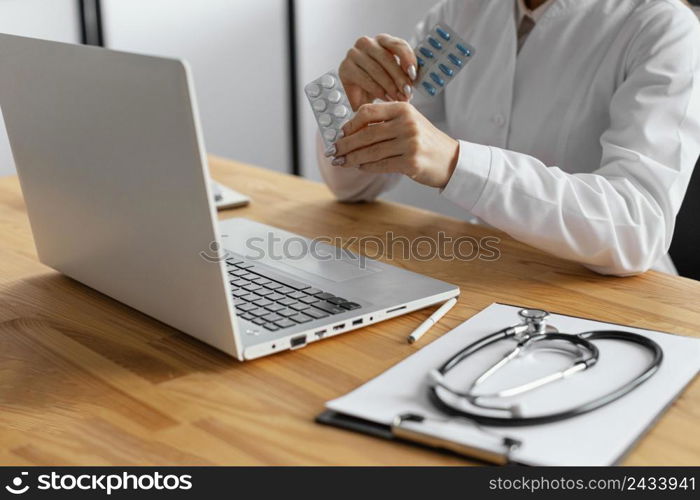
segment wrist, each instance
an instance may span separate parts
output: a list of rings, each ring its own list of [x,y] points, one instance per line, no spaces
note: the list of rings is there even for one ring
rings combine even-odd
[[[450,138],[450,146],[448,149],[450,152],[449,160],[447,164],[446,175],[443,183],[438,187],[443,190],[449,182],[456,168],[458,162],[460,150],[460,141]]]

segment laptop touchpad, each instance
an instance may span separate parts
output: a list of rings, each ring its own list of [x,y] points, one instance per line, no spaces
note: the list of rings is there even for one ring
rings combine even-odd
[[[261,259],[263,263],[269,266],[292,274],[296,274],[292,270],[300,271],[306,273],[335,282],[340,282],[360,277],[371,274],[380,270],[380,268],[372,263],[371,264],[364,258],[357,256],[348,257],[346,251],[338,250],[342,257],[338,258],[335,254],[336,247],[332,247],[334,251],[332,258],[325,260],[321,257],[313,255],[306,255],[300,258],[289,257],[278,260]]]
[[[225,248],[250,260],[302,278],[309,275],[335,282],[341,282],[369,275],[383,270],[376,262],[355,254],[345,249],[328,244],[329,238],[310,239],[248,220],[237,218],[221,221],[222,237]]]

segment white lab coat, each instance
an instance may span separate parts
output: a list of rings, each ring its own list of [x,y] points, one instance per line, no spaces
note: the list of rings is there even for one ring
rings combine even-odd
[[[679,0],[556,0],[547,9],[516,57],[515,0],[452,0],[439,3],[417,27],[414,43],[439,20],[449,24],[476,48],[476,56],[434,103],[417,95],[412,104],[461,143],[457,168],[441,194],[480,220],[550,254],[580,262],[598,273],[624,275],[639,273],[651,268],[675,272],[668,255],[675,220],[700,149],[700,27],[696,16]],[[397,183],[398,174],[373,174],[331,166],[319,151],[319,165],[326,182],[340,199],[350,201],[371,200]]]

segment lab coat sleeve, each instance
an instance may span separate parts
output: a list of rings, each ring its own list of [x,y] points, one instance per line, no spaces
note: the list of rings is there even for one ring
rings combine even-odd
[[[316,141],[319,169],[324,180],[337,199],[344,202],[355,202],[372,201],[384,192],[388,191],[400,181],[400,174],[376,174],[364,172],[356,168],[345,168],[331,165],[331,159],[324,156],[324,145],[319,133],[317,134]]]
[[[332,166],[330,160],[324,156],[323,143],[318,133],[316,138],[317,148],[317,158],[320,172],[324,180],[331,190],[339,200],[347,202],[373,201],[380,195],[396,186],[400,180],[401,174],[394,173],[386,174],[378,174],[362,172],[356,168],[347,168]],[[452,2],[443,1],[432,8],[421,22],[417,26],[410,42],[413,47],[425,37],[425,33],[436,23],[446,18],[449,9],[454,9]],[[442,93],[436,99],[427,99],[416,92],[411,101],[414,106],[434,123],[439,124],[444,122],[444,102]]]
[[[507,150],[461,141],[459,159],[454,173],[442,194],[488,223],[522,241],[560,257],[580,262],[596,272],[614,275],[630,275],[648,271],[667,251],[671,242],[675,220],[700,150],[700,92],[699,73],[700,29],[696,18],[683,6],[650,15],[629,47],[625,63],[625,75],[614,94],[610,106],[610,126],[601,137],[602,155],[600,167],[589,174],[568,174],[556,166],[547,166],[534,157]]]

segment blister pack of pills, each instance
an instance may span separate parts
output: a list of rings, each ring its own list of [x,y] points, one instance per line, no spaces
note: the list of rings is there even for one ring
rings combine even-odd
[[[451,28],[443,23],[439,23],[432,28],[427,36],[415,48],[418,65],[418,74],[415,83],[415,87],[421,94],[430,98],[437,96],[448,85],[473,57],[474,53],[474,48],[459,37],[455,33]]]
[[[310,103],[325,145],[325,149],[329,149],[342,135],[341,130],[343,126],[352,116],[352,109],[338,74],[334,71],[329,71],[305,86],[304,91]]]

